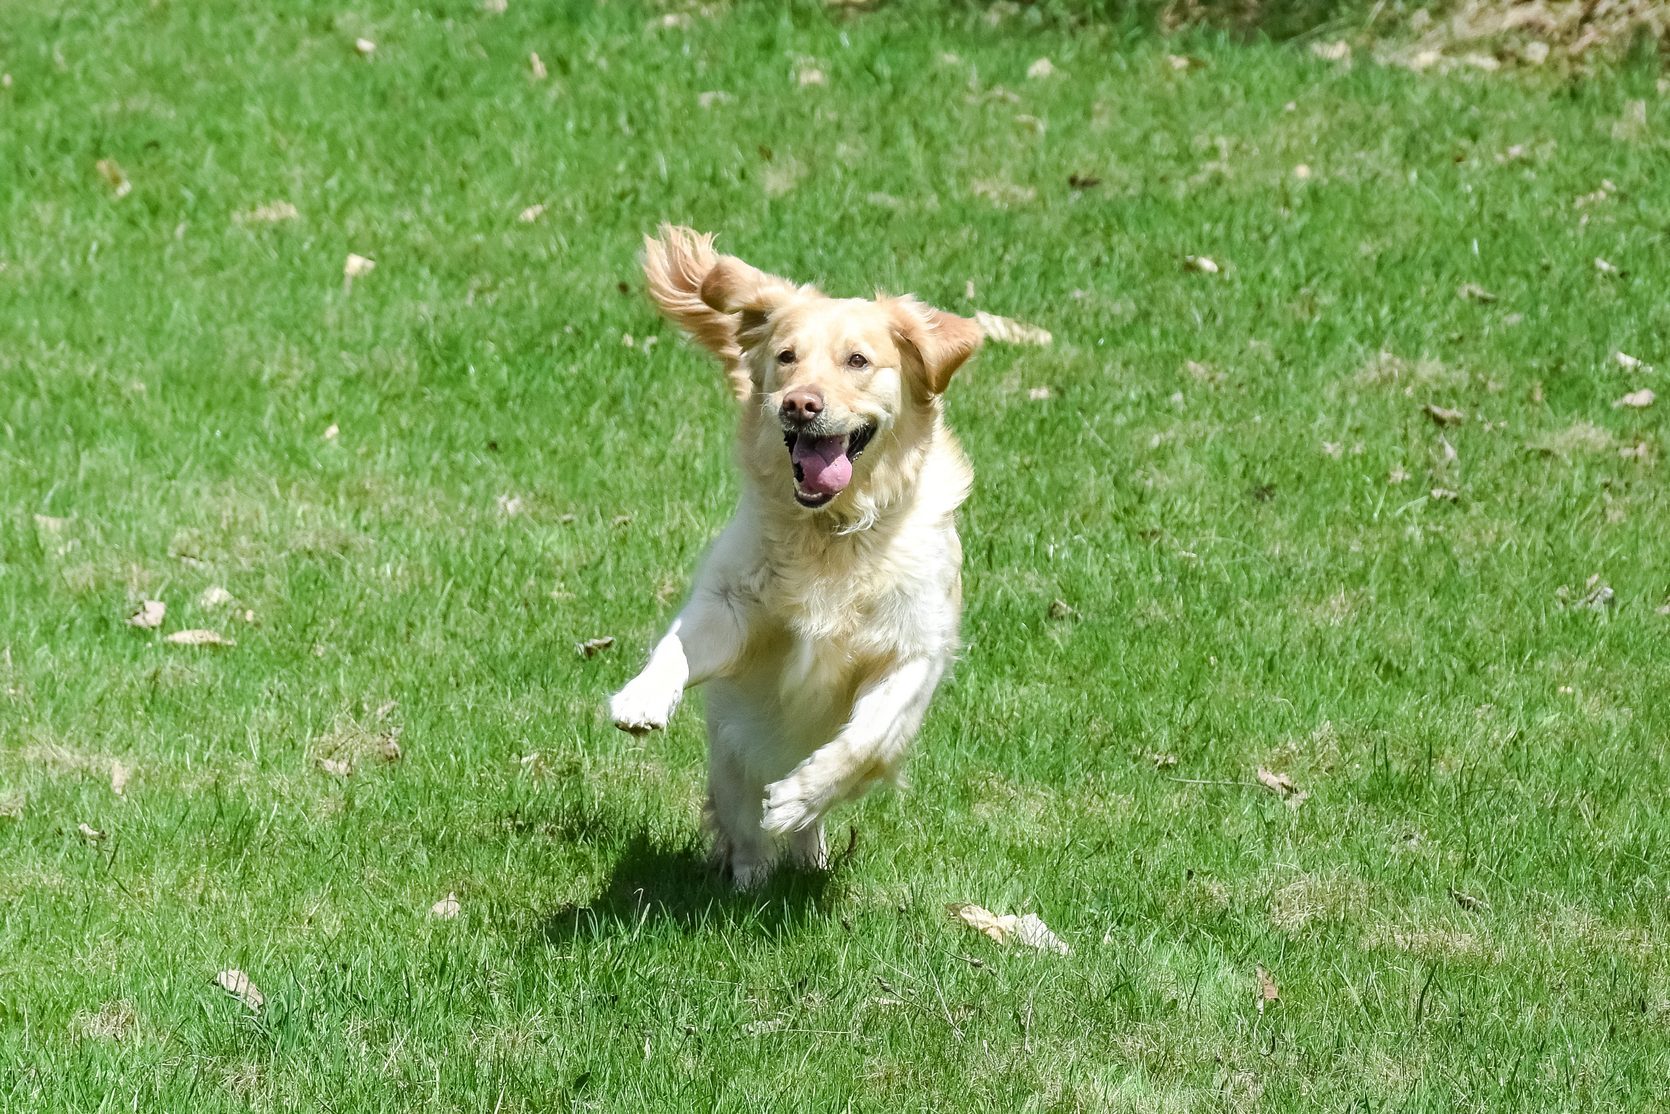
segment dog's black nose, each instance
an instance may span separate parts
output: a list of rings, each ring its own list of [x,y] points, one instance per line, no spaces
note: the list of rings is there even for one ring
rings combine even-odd
[[[818,391],[801,388],[789,392],[785,395],[780,410],[784,421],[797,425],[806,425],[815,420],[821,413],[824,407],[823,397]]]

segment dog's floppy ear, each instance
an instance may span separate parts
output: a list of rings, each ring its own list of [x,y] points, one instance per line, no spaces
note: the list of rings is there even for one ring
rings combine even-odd
[[[700,292],[701,299],[712,309],[727,314],[757,314],[767,316],[776,310],[796,292],[796,287],[784,279],[761,271],[733,256],[719,256],[703,280]]]
[[[904,347],[916,355],[921,365],[923,387],[932,395],[942,394],[954,372],[975,353],[983,339],[983,331],[975,321],[938,310],[911,296],[883,300],[892,318],[895,334]]]

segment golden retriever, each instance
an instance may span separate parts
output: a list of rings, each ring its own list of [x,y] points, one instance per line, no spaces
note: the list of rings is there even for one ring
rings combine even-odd
[[[981,345],[980,326],[907,297],[836,299],[714,252],[711,236],[667,225],[645,244],[648,290],[664,314],[722,361],[741,406],[739,454],[745,482],[737,512],[704,559],[689,597],[639,674],[611,698],[610,713],[618,728],[636,733],[665,727],[687,687],[706,683],[710,774],[706,818],[714,838],[713,859],[739,888],[763,882],[785,851],[817,870],[829,865],[822,821],[831,808],[893,777],[958,646],[962,556],[953,516],[971,488],[971,466],[942,418],[941,395],[953,374]]]

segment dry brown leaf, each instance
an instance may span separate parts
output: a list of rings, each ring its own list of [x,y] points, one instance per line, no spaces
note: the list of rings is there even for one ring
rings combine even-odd
[[[1257,991],[1256,1004],[1258,1013],[1262,1015],[1268,1004],[1279,1000],[1280,991],[1278,986],[1268,971],[1261,966],[1256,968]]]
[[[367,276],[376,268],[376,262],[370,258],[354,253],[349,253],[346,257],[343,270],[345,280],[350,281]]]
[[[995,342],[1022,345],[1048,346],[1053,343],[1053,336],[1048,330],[1012,319],[983,312],[975,313],[975,321],[981,328],[986,338]]]
[[[235,641],[226,638],[216,631],[205,629],[186,629],[172,633],[164,638],[165,642],[177,645],[223,647],[231,647],[236,645]]]
[[[1192,255],[1185,255],[1183,262],[1184,271],[1214,275],[1220,273],[1220,266],[1209,257]]]
[[[534,223],[546,212],[546,206],[541,203],[536,203],[521,210],[517,218],[520,223]]]
[[[1613,403],[1613,408],[1623,408],[1642,409],[1652,406],[1656,400],[1656,394],[1649,388],[1644,388],[1626,394]]]
[[[1027,78],[1035,80],[1046,79],[1054,75],[1056,70],[1049,58],[1045,57],[1040,57],[1030,64],[1026,72]]]
[[[1470,911],[1476,911],[1489,908],[1489,903],[1480,898],[1463,892],[1452,887],[1449,892],[1456,904],[1463,909]]]
[[[335,777],[344,778],[350,777],[354,772],[351,764],[347,761],[334,758],[319,758],[317,762],[318,767],[323,771]]]
[[[428,912],[431,917],[439,919],[455,919],[461,913],[461,905],[455,892],[450,892],[447,896],[433,904]]]
[[[387,763],[394,763],[400,761],[404,754],[396,736],[391,735],[382,742],[378,751],[378,758]]]
[[[139,608],[127,619],[128,625],[141,629],[156,629],[163,623],[166,613],[166,606],[162,601],[154,600],[143,600]]]
[[[77,826],[77,831],[83,838],[89,842],[96,843],[102,841],[105,837],[105,832],[94,828],[85,822],[80,822]]]
[[[98,172],[112,190],[115,197],[119,199],[128,195],[132,190],[132,184],[119,164],[112,159],[99,159],[95,165]]]
[[[215,984],[227,993],[237,999],[247,1008],[253,1012],[259,1012],[265,1004],[265,996],[247,975],[239,969],[232,968],[220,971],[214,979]]]
[[[1195,69],[1204,68],[1206,64],[1204,60],[1195,56],[1168,54],[1166,58],[1167,64],[1172,70],[1181,72]]]
[[[980,906],[970,903],[953,903],[946,907],[952,918],[981,933],[999,944],[1006,944],[1012,939],[1027,946],[1064,955],[1070,954],[1071,948],[1050,930],[1046,924],[1034,914],[1019,916],[1009,914],[1000,916]]]
[[[219,586],[210,586],[200,596],[198,602],[201,608],[210,609],[227,605],[234,602],[234,596],[224,588]]]
[[[1258,782],[1284,798],[1294,795],[1299,790],[1289,775],[1272,771],[1263,767],[1258,767],[1255,775]]]
[[[111,788],[114,794],[120,797],[125,795],[125,790],[131,775],[130,767],[119,761],[114,761],[111,766],[110,777]]]
[[[1422,412],[1436,424],[1442,426],[1452,426],[1462,424],[1465,420],[1465,414],[1459,410],[1442,407],[1430,403],[1422,406]]]
[[[296,206],[287,201],[279,200],[260,205],[253,209],[236,215],[235,221],[245,224],[273,224],[295,219],[300,215]]]
[[[1054,620],[1064,620],[1074,616],[1079,613],[1065,601],[1057,598],[1050,605],[1048,609],[1048,617]]]
[[[577,654],[583,658],[590,658],[614,645],[615,641],[614,636],[603,636],[576,643]]]

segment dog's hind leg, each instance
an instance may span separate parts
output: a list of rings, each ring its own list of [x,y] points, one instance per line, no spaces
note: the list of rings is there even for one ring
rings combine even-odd
[[[712,861],[740,889],[751,889],[767,880],[777,860],[777,845],[762,829],[764,787],[761,779],[749,772],[727,733],[742,726],[727,718],[728,694],[717,684],[708,697],[709,755],[708,798],[704,817],[713,837]]]

